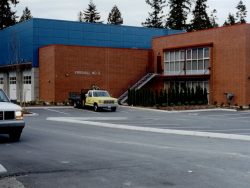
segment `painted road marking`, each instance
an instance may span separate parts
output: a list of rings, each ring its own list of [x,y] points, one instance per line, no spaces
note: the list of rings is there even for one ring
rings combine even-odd
[[[7,171],[5,167],[0,164],[0,175],[2,173],[6,173]]]
[[[118,121],[122,120],[126,120],[129,118],[125,117],[67,117],[67,118],[80,120],[89,121],[87,120],[96,121],[101,121],[116,120],[120,120]]]
[[[52,121],[63,122],[79,124],[90,125],[101,127],[128,130],[138,131],[147,132],[158,133],[167,134],[171,134],[187,136],[207,137],[212,138],[219,138],[235,140],[239,140],[250,141],[250,136],[245,135],[229,134],[220,133],[206,132],[192,131],[182,130],[166,129],[147,127],[143,127],[133,126],[121,124],[104,123],[102,122],[84,121],[65,117],[48,117],[47,120]]]
[[[72,109],[75,107],[71,106],[39,106],[31,107],[33,106],[29,107],[30,106],[24,108],[27,109]]]

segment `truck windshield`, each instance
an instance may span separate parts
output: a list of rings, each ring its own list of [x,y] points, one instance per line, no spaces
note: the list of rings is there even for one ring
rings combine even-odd
[[[9,102],[9,99],[8,98],[5,94],[1,88],[0,91],[0,102]]]
[[[109,92],[103,91],[95,91],[94,93],[93,91],[93,96],[96,97],[109,97],[111,96],[107,93]]]

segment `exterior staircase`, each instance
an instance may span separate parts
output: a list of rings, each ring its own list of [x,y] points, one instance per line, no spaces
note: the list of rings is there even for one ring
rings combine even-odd
[[[130,89],[134,89],[137,90],[141,88],[158,74],[154,73],[149,73],[143,77],[139,80],[131,87],[130,88]],[[126,99],[127,101],[128,95],[128,91],[124,92],[118,99],[119,103],[125,103]]]

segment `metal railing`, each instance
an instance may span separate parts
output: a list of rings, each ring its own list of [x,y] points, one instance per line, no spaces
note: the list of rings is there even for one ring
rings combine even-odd
[[[137,90],[141,88],[153,78],[158,74],[155,73],[149,73],[147,74],[139,80],[131,87],[130,88],[130,89],[134,89]],[[127,101],[128,95],[128,91],[124,92],[118,99],[119,103],[125,103],[126,99]]]

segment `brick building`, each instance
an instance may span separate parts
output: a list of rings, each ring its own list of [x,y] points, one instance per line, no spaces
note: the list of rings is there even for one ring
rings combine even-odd
[[[20,23],[0,31],[0,88],[4,89],[11,99],[15,99],[25,101],[43,100],[47,101],[66,100],[66,93],[74,89],[78,90],[84,86],[90,87],[91,84],[96,82],[92,79],[88,80],[90,76],[89,74],[87,81],[92,81],[87,84],[77,84],[83,82],[84,72],[100,70],[97,74],[107,75],[104,71],[109,70],[98,68],[102,63],[106,63],[106,67],[112,70],[112,66],[107,66],[109,64],[109,59],[104,59],[105,57],[109,58],[113,62],[117,61],[117,63],[128,60],[130,65],[134,63],[137,68],[134,70],[129,66],[123,67],[132,69],[131,77],[119,86],[119,89],[123,90],[128,87],[127,83],[133,82],[146,72],[146,68],[142,71],[141,62],[149,63],[145,59],[145,51],[141,57],[138,57],[142,49],[151,50],[151,42],[153,37],[173,34],[183,32],[174,30],[148,28],[125,26],[120,26],[108,24],[85,23],[69,21],[42,19],[35,18],[24,22]],[[40,66],[44,68],[43,63],[39,62],[39,49],[49,45],[70,45],[73,49],[63,50],[68,53],[67,61],[61,62],[55,62],[47,57],[48,62],[44,62],[46,70],[41,70],[41,77],[40,74]],[[72,87],[65,85],[64,80],[61,84],[56,78],[56,84],[49,94],[53,96],[45,96],[43,92],[47,91],[47,86],[51,88],[53,81],[50,77],[54,75],[43,74],[50,71],[50,67],[55,65],[57,67],[68,67],[70,72],[74,69],[75,79],[79,77],[79,81],[73,82],[79,87]],[[50,53],[48,55],[59,57],[65,54],[57,54],[58,50],[62,49],[57,46],[54,54]],[[112,51],[111,48],[118,48],[121,50],[113,50],[115,54],[106,56],[108,50]],[[72,79],[72,74],[70,73],[66,80]],[[115,96],[119,93],[116,85]],[[84,55],[78,53],[85,54],[89,57],[84,59]],[[116,67],[122,67],[123,65],[116,64]],[[122,54],[123,57],[118,57],[117,54]],[[72,67],[66,64],[72,62]],[[105,87],[109,85],[106,78],[106,83]],[[65,89],[58,89],[63,85]],[[56,60],[65,60],[65,59],[56,58]],[[99,52],[105,56],[100,57]],[[88,68],[90,64],[95,67]],[[40,87],[39,83],[46,87]],[[131,71],[124,69],[123,72]],[[135,70],[138,71],[135,77]],[[80,63],[80,67],[75,64]],[[46,82],[52,84],[45,85]],[[54,89],[56,93],[51,93]],[[84,51],[81,47],[85,46]],[[77,45],[80,49],[75,48]],[[97,47],[95,51],[93,47]],[[71,51],[76,49],[76,52]],[[79,57],[74,57],[75,54]],[[88,61],[85,66],[85,61]],[[55,96],[60,94],[60,97]],[[62,63],[66,63],[64,66]],[[56,69],[54,72],[58,72]]]
[[[0,32],[0,39],[6,42],[0,44],[0,85],[11,94],[11,89],[22,90],[30,84],[32,94],[29,100],[38,100],[62,102],[66,100],[69,92],[91,87],[95,85],[108,90],[113,96],[118,97],[134,84],[143,82],[137,87],[146,87],[158,89],[166,89],[172,86],[185,87],[194,87],[198,85],[207,89],[210,103],[227,103],[226,93],[232,93],[234,97],[232,103],[240,105],[250,105],[250,24],[245,24],[187,33],[180,31],[109,25],[101,24],[92,24],[54,20],[34,19],[33,20],[11,27]],[[12,46],[7,42],[19,37],[21,39],[20,46],[24,46],[19,55],[23,61],[18,64],[11,60],[13,54],[10,50],[6,52],[5,46]],[[13,86],[18,79],[22,80],[22,86]],[[31,34],[26,33],[25,24],[31,28]],[[20,28],[20,32],[14,35],[12,30]],[[19,77],[16,70],[21,70]]]
[[[166,88],[176,84],[180,87],[185,84],[190,87],[194,87],[199,84],[202,87],[206,87],[209,92],[209,100],[211,104],[215,102],[219,104],[228,102],[226,96],[227,93],[232,93],[234,96],[231,104],[246,105],[250,105],[250,24],[241,24],[232,26],[210,29],[206,30],[161,37],[155,38],[154,37],[152,47],[154,54],[154,66],[156,71],[158,62],[163,68],[161,74],[154,80],[150,83],[152,87],[157,87]]]

